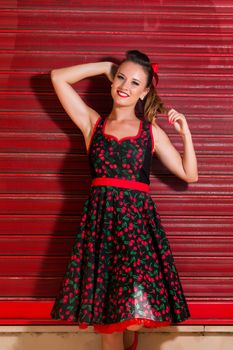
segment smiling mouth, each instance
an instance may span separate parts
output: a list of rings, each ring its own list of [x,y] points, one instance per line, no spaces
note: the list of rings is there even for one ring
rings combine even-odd
[[[117,93],[120,97],[125,98],[129,97],[129,95],[124,92],[123,92],[119,90],[117,90]]]

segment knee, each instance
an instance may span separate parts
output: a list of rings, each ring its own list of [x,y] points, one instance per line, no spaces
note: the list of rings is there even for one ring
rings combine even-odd
[[[102,333],[101,335],[104,342],[110,345],[116,343],[116,341],[121,340],[119,339],[123,338],[123,333],[121,332],[115,332],[111,333]]]
[[[126,329],[130,331],[137,331],[143,327],[145,325],[143,324],[139,325],[132,325],[127,327]]]

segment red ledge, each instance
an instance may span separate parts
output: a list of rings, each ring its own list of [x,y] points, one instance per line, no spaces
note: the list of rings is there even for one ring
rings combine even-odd
[[[0,325],[13,325],[17,324],[22,325],[28,325],[33,324],[38,325],[42,324],[53,325],[76,325],[76,322],[57,320],[51,319],[50,313],[53,304],[53,300],[45,301],[33,301],[11,300],[13,301],[5,300],[0,300]],[[191,315],[190,319],[176,325],[233,325],[233,301],[213,302],[205,301],[207,302],[196,302],[192,301],[188,303]]]

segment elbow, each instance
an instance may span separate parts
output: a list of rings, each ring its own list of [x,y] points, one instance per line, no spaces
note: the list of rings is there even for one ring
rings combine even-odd
[[[60,74],[59,70],[58,69],[54,69],[50,71],[50,77],[52,81],[59,80],[57,79],[61,80],[59,76]]]
[[[50,76],[51,80],[54,80],[56,76],[56,69],[54,69],[50,71]]]
[[[196,177],[192,177],[186,178],[186,182],[189,183],[193,183],[198,182],[198,175],[194,176]]]

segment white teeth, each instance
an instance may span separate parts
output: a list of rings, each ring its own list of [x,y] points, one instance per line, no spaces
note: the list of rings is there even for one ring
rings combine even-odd
[[[123,97],[127,97],[129,96],[125,93],[121,91],[118,91],[118,94]]]

